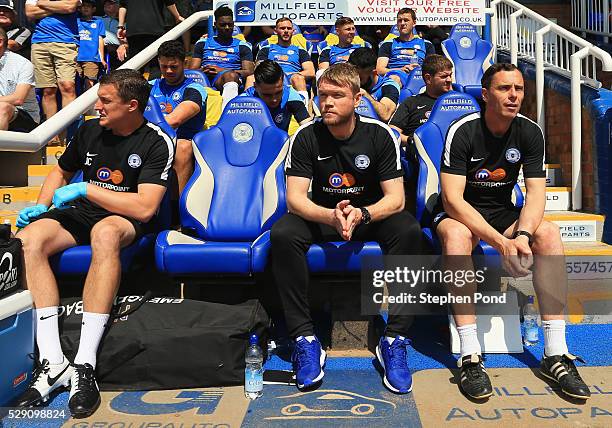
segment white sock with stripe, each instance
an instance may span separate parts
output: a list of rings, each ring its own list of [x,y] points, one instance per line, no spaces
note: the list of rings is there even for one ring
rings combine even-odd
[[[545,356],[549,357],[557,355],[563,355],[568,353],[565,331],[565,320],[550,320],[542,322],[544,333]]]
[[[78,351],[74,361],[75,364],[81,364],[90,363],[94,368],[96,367],[97,357],[96,357],[99,345],[107,323],[109,319],[109,314],[94,313],[88,312],[83,312],[83,318],[81,330],[80,341]]]
[[[307,108],[308,108],[309,100],[309,95],[308,91],[297,91],[299,95],[300,95],[304,98],[304,102]]]
[[[50,364],[58,364],[63,362],[64,356],[61,348],[58,324],[58,306],[52,306],[48,307],[35,309],[36,323],[36,341],[39,351],[39,360],[47,359]]]
[[[457,328],[460,340],[460,354],[461,358],[467,355],[475,354],[482,355],[481,347],[477,335],[477,327],[476,323],[463,326]]]
[[[222,111],[228,102],[238,95],[239,88],[238,83],[234,82],[228,82],[223,85],[222,96]]]

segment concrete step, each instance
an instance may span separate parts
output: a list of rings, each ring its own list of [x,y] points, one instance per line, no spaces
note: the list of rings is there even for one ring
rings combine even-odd
[[[59,146],[54,146],[52,147],[47,147],[46,150],[46,164],[48,165],[52,165],[57,164],[57,162],[59,158],[64,152],[66,148],[67,147]]]
[[[546,164],[546,187],[555,187],[563,185],[562,179],[561,168],[561,164]],[[523,174],[521,168],[518,178],[517,182],[521,187],[525,187]]]
[[[0,188],[0,210],[8,210],[17,211],[27,206],[30,206],[35,204],[41,189],[39,186],[33,186],[31,187],[8,187]]]
[[[565,211],[570,209],[571,205],[571,187],[546,187],[546,200],[545,211]],[[524,195],[527,190],[523,187],[521,187]]]
[[[33,186],[42,186],[47,176],[56,166],[52,164],[50,165],[28,165],[28,186],[32,187]]]
[[[605,216],[597,214],[593,214],[569,211],[546,211],[544,217],[547,220],[556,223],[560,228],[562,239],[565,242],[593,242],[601,240],[603,233],[603,225],[605,220]]]

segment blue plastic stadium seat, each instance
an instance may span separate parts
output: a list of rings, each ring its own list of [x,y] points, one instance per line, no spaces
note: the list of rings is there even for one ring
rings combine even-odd
[[[449,38],[443,41],[441,45],[444,55],[450,59],[453,64],[453,80],[455,89],[469,94],[477,99],[481,99],[481,79],[484,72],[493,62],[494,49],[492,44],[488,41],[481,38],[475,26],[463,23],[454,25],[450,33]]]
[[[91,261],[92,251],[89,245],[77,246],[68,249],[51,257],[50,261],[52,268],[57,275],[84,275],[88,272]],[[144,234],[138,241],[121,250],[120,256],[122,271],[127,272],[135,259],[150,252],[155,241],[156,233]],[[168,134],[174,141],[176,135],[174,130],[167,124],[159,107],[152,96],[144,112],[145,118],[150,122],[158,126]],[[169,193],[168,190],[165,194],[155,219],[159,230],[168,228],[170,224],[171,210]],[[82,181],[82,172],[78,171],[74,176],[71,182],[75,182]]]
[[[422,70],[420,66],[414,69],[409,73],[407,78],[405,82],[402,82],[402,88],[400,94],[399,102],[403,101],[407,98],[411,96],[417,95],[423,91],[425,87],[425,83],[422,76]]]
[[[195,162],[195,170],[182,195],[179,204],[181,232],[168,230],[161,233],[156,240],[155,257],[158,269],[177,277],[205,274],[233,274],[247,276],[264,270],[270,245],[269,230],[274,222],[286,212],[284,162],[288,148],[288,134],[276,127],[267,108],[260,99],[251,97],[237,97],[227,104],[217,125],[195,135],[193,143]]]
[[[439,175],[441,158],[443,151],[447,132],[452,123],[465,115],[480,111],[479,105],[475,98],[468,94],[452,91],[439,97],[433,107],[428,121],[415,130],[414,139],[419,159],[419,169],[417,190],[416,219],[421,223],[425,237],[435,251],[440,252],[440,243],[430,227],[432,219],[432,211],[436,204],[440,191],[440,182]],[[498,255],[497,251],[482,240],[475,249],[473,254]],[[514,187],[515,206],[523,206],[523,196],[519,186]]]
[[[185,69],[184,72],[185,77],[193,79],[196,82],[200,84],[205,87],[211,87],[210,83],[207,76],[203,72],[199,70]]]

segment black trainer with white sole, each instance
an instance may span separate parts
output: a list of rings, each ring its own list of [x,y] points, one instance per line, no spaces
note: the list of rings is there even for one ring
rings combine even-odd
[[[457,362],[458,367],[460,367],[460,380],[459,384],[462,391],[468,396],[475,399],[482,399],[490,397],[493,394],[491,382],[483,364],[481,355],[475,354],[471,354],[460,358]]]
[[[95,377],[95,370],[89,363],[84,364],[74,364],[74,370],[71,381],[71,388],[68,406],[73,417],[80,418],[88,417],[96,411],[101,402],[100,392]]]
[[[50,393],[59,388],[65,388],[69,386],[73,369],[69,361],[65,357],[63,362],[58,364],[51,364],[45,359],[40,363],[36,358],[34,361],[34,368],[31,381],[29,386],[26,390],[15,402],[15,407],[28,407],[48,401]]]
[[[569,354],[559,355],[548,357],[544,356],[541,362],[540,369],[540,373],[545,377],[555,382],[560,386],[562,391],[569,396],[580,399],[588,399],[591,395],[590,391],[588,387],[580,376],[574,362],[576,360],[585,363],[583,359],[568,353]]]

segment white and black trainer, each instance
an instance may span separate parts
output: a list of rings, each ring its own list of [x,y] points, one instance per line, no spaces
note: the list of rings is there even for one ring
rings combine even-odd
[[[475,399],[484,399],[490,397],[493,392],[490,380],[483,363],[481,355],[475,354],[471,354],[460,358],[457,362],[458,367],[460,367],[460,382],[459,380],[460,389],[468,396]]]
[[[78,418],[88,417],[96,411],[101,402],[100,392],[95,377],[95,370],[89,363],[83,364],[74,364],[74,370],[72,374],[71,387],[68,406],[73,417]]]
[[[28,388],[17,400],[15,405],[18,407],[29,407],[48,400],[51,392],[59,388],[64,388],[69,387],[73,369],[68,359],[64,358],[63,362],[58,364],[50,364],[45,358],[41,363],[36,359],[31,381]]]
[[[564,355],[559,355],[548,357],[544,356],[541,362],[540,373],[545,377],[559,384],[564,393],[572,397],[585,400],[589,398],[591,394],[588,387],[580,376],[574,363],[575,359],[583,363],[585,362],[581,358],[568,353]]]

